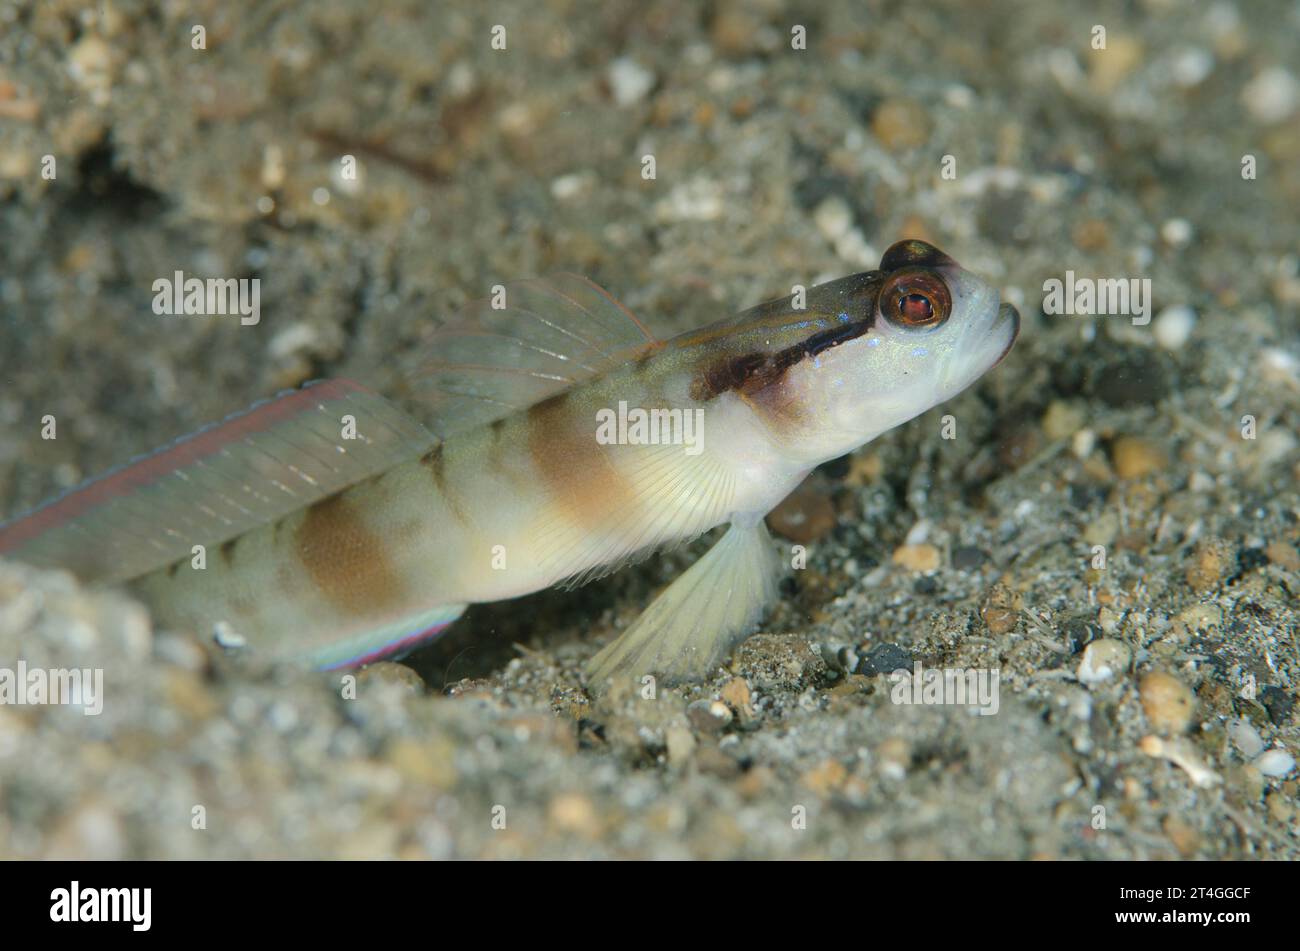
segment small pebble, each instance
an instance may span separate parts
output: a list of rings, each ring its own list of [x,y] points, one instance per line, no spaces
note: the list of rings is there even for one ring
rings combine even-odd
[[[870,676],[878,674],[889,674],[898,669],[913,670],[913,658],[911,652],[897,644],[885,643],[874,646],[862,659],[857,670],[859,674]]]
[[[1170,218],[1161,225],[1161,237],[1168,244],[1174,247],[1180,247],[1189,243],[1193,235],[1192,225],[1184,218]]]
[[[655,74],[631,57],[619,57],[610,64],[607,75],[611,91],[616,104],[620,106],[629,106],[643,99],[654,87],[656,80]]]
[[[1106,638],[1091,641],[1085,649],[1077,671],[1079,681],[1089,686],[1107,681],[1123,673],[1131,659],[1131,651],[1127,645],[1117,640]]]
[[[911,760],[912,752],[908,742],[900,737],[892,737],[883,741],[877,749],[877,753],[881,771],[886,777],[897,780],[905,778],[907,769]]]
[[[1183,858],[1192,858],[1200,847],[1201,839],[1196,829],[1185,820],[1176,815],[1172,814],[1165,818],[1163,825],[1163,830]]]
[[[1153,331],[1157,343],[1165,349],[1173,351],[1182,348],[1190,338],[1196,322],[1196,315],[1192,308],[1182,305],[1165,308],[1157,316],[1153,325]]]
[[[844,200],[835,194],[824,199],[818,204],[813,213],[813,220],[818,229],[827,240],[833,243],[845,235],[853,227],[853,212]]]
[[[1223,622],[1223,613],[1221,608],[1211,603],[1203,603],[1190,606],[1182,611],[1173,618],[1171,625],[1172,632],[1177,636],[1185,638],[1204,630],[1221,626]]]
[[[224,650],[233,651],[243,649],[247,644],[246,639],[240,634],[226,621],[216,621],[213,626],[213,638],[215,643]]]
[[[1199,48],[1189,48],[1179,52],[1172,64],[1172,73],[1175,83],[1182,88],[1189,88],[1198,85],[1208,77],[1215,67],[1215,58],[1209,51]]]
[[[1113,635],[1118,631],[1122,616],[1106,605],[1104,605],[1099,608],[1097,616],[1097,624],[1106,635]]]
[[[1290,719],[1296,703],[1295,696],[1284,689],[1275,685],[1266,685],[1260,691],[1260,701],[1267,711],[1270,720],[1274,725],[1282,726]]]
[[[1274,66],[1261,71],[1242,89],[1241,100],[1251,117],[1258,122],[1266,124],[1276,123],[1288,118],[1300,102],[1300,84],[1289,71],[1281,67]]]
[[[1167,673],[1155,671],[1143,676],[1139,686],[1142,706],[1148,720],[1156,731],[1171,734],[1183,733],[1190,724],[1195,708],[1195,699],[1190,689],[1179,679]]]
[[[929,124],[926,112],[920,104],[913,101],[891,99],[882,103],[871,118],[871,129],[876,138],[890,151],[899,151],[919,147],[927,141]]]
[[[721,699],[744,721],[751,719],[755,713],[752,704],[752,696],[750,688],[746,680],[741,677],[735,677],[724,686],[720,693]]]
[[[1190,587],[1196,592],[1201,593],[1213,588],[1224,576],[1233,560],[1230,546],[1220,540],[1206,539],[1197,546],[1190,559],[1185,571],[1185,578]]]
[[[921,572],[934,571],[940,567],[941,559],[941,554],[937,546],[926,544],[904,545],[895,550],[892,557],[893,562],[913,571]]]
[[[70,76],[79,87],[97,95],[105,94],[110,85],[113,56],[111,46],[101,38],[93,34],[86,34],[70,49],[67,68]],[[96,98],[101,103],[106,100]]]
[[[417,672],[406,664],[390,661],[380,661],[369,665],[356,672],[357,682],[359,686],[382,684],[399,686],[414,693],[422,693],[426,688],[426,684]]]
[[[1106,511],[1086,524],[1082,534],[1084,541],[1090,546],[1110,546],[1118,535],[1121,527],[1118,514],[1113,511]]]
[[[1085,460],[1096,446],[1097,436],[1094,430],[1088,428],[1084,428],[1075,433],[1071,441],[1071,451],[1076,458]]]
[[[1090,50],[1086,61],[1090,74],[1091,83],[1095,91],[1102,94],[1108,94],[1118,88],[1131,73],[1141,65],[1148,55],[1141,40],[1130,34],[1113,33],[1108,37],[1106,49],[1100,50]]]
[[[665,731],[665,743],[670,764],[677,766],[683,765],[689,761],[694,753],[698,744],[694,735],[688,726],[676,722]]]
[[[1015,628],[1020,619],[1020,612],[1023,608],[1023,598],[1003,583],[993,585],[981,608],[981,616],[990,632],[996,636],[1007,634]]]
[[[1289,801],[1287,797],[1275,790],[1267,796],[1266,803],[1271,818],[1280,825],[1287,826],[1296,819],[1297,807]]]
[[[834,529],[836,522],[836,512],[829,496],[814,483],[805,482],[768,514],[768,524],[774,532],[801,545],[811,544],[825,537]]]
[[[590,832],[597,826],[596,810],[590,798],[583,794],[570,792],[557,795],[549,804],[548,813],[551,820],[557,827],[565,831],[576,832]]]
[[[1253,764],[1263,775],[1275,778],[1285,776],[1295,769],[1296,763],[1294,756],[1284,749],[1276,748],[1263,753]]]
[[[801,776],[801,781],[807,788],[821,796],[827,796],[838,788],[843,785],[848,776],[847,770],[839,761],[832,759],[826,759],[816,766]]]
[[[1279,565],[1291,571],[1300,571],[1300,555],[1294,546],[1280,541],[1274,541],[1267,545],[1264,550],[1265,555],[1271,563]]]
[[[1264,749],[1264,742],[1255,728],[1245,718],[1238,718],[1230,721],[1227,726],[1227,732],[1233,743],[1244,758],[1249,760],[1259,755]]]
[[[723,188],[718,182],[702,177],[697,177],[675,185],[664,198],[656,202],[653,209],[654,220],[663,224],[699,221],[713,221],[722,217],[727,207],[726,199]]]
[[[973,571],[981,567],[989,558],[988,554],[979,548],[971,546],[960,546],[953,550],[952,559],[953,567],[958,570],[965,571]]]
[[[692,725],[697,731],[707,734],[715,734],[721,732],[734,718],[732,711],[726,704],[719,700],[711,700],[701,699],[690,704],[687,708],[687,715]]]
[[[1169,463],[1165,453],[1152,443],[1139,437],[1129,436],[1120,436],[1114,442],[1111,448],[1112,463],[1118,476],[1123,480],[1138,479],[1165,469]]]
[[[589,173],[579,172],[559,176],[552,180],[550,187],[552,196],[561,201],[566,201],[577,197],[589,189],[593,181],[592,177]]]
[[[1086,419],[1085,411],[1079,406],[1060,400],[1053,400],[1047,408],[1042,420],[1042,428],[1048,439],[1054,441],[1071,437],[1084,426]]]

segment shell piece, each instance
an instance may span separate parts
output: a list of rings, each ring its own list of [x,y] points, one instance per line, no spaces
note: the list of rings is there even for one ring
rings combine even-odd
[[[1188,740],[1183,738],[1165,739],[1149,734],[1140,741],[1139,749],[1148,756],[1167,759],[1186,772],[1194,784],[1202,788],[1210,788],[1222,782],[1222,777],[1207,766],[1200,755]]]
[[[1296,766],[1296,760],[1287,750],[1280,748],[1274,748],[1262,754],[1253,764],[1263,775],[1275,778],[1285,776],[1292,772]]]
[[[1264,750],[1265,745],[1257,730],[1245,718],[1236,718],[1227,724],[1227,733],[1242,756],[1249,761],[1260,754]]]
[[[1089,686],[1107,681],[1122,673],[1128,665],[1132,655],[1128,646],[1117,640],[1104,638],[1090,642],[1085,649],[1077,671],[1079,681]]]

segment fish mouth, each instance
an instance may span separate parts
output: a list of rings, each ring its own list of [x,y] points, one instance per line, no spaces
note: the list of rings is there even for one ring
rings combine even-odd
[[[989,370],[996,368],[1010,352],[1018,338],[1021,324],[1020,316],[1016,307],[1010,303],[1002,302],[1000,306],[992,328],[996,332],[1002,327],[1009,326],[1009,335],[1004,348],[995,361],[990,365]]]
[[[947,368],[942,385],[952,394],[959,392],[1001,363],[1012,349],[1018,337],[1021,323],[1018,309],[1008,303],[1001,303],[994,309],[990,302],[984,318],[974,323],[956,346],[953,360]]]

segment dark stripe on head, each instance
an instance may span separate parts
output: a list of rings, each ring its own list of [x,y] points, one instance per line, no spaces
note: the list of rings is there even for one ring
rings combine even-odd
[[[776,351],[759,351],[723,358],[709,365],[692,381],[690,395],[695,401],[706,402],[728,391],[752,394],[776,382],[792,367],[807,358],[811,358],[870,331],[875,324],[877,295],[881,284],[880,272],[865,272],[812,289],[811,293],[826,298],[814,308],[810,299],[809,312],[842,315],[858,314],[860,319],[841,321],[815,333],[792,345]]]

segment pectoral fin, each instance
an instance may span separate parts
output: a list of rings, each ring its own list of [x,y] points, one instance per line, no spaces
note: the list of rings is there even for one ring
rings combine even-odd
[[[668,683],[701,679],[758,625],[766,611],[777,598],[780,563],[762,519],[755,522],[734,523],[709,552],[662,592],[624,634],[599,652],[588,664],[587,675],[597,689],[614,674],[642,675],[653,672]]]

